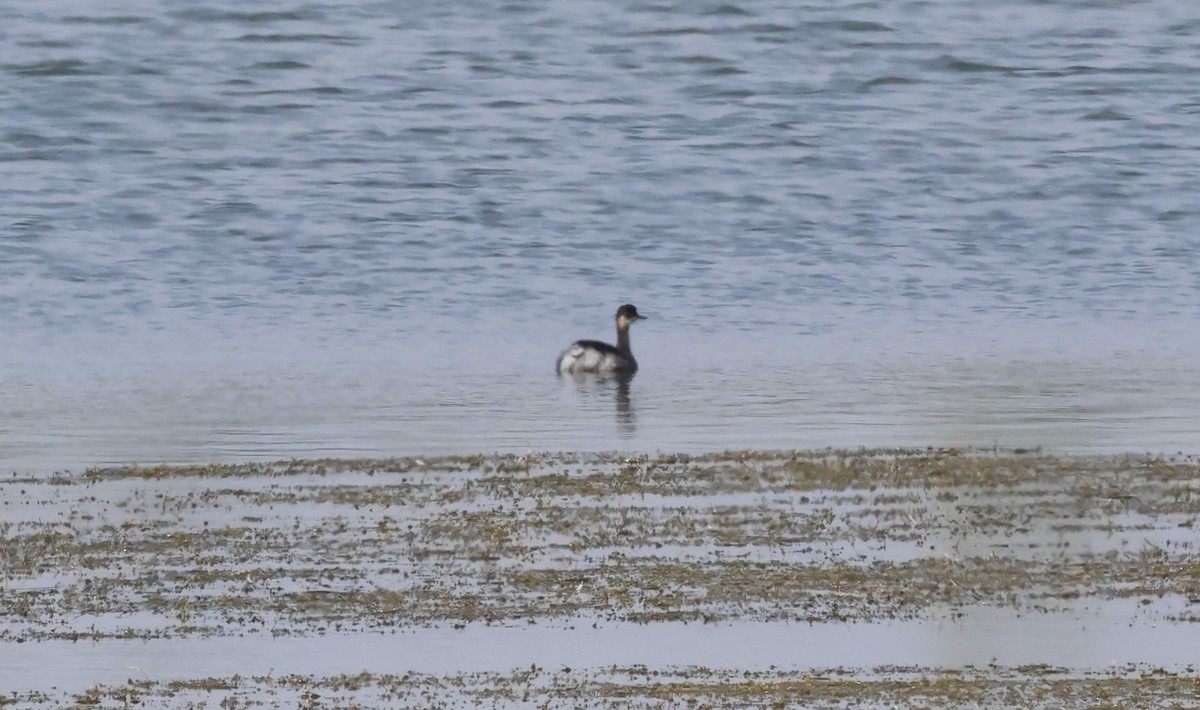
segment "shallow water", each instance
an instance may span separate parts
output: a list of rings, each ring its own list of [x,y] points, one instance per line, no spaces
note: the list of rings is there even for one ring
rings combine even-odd
[[[133,367],[104,365],[67,372],[10,369],[0,383],[0,465],[9,470],[44,471],[126,463],[233,461],[473,452],[582,451],[707,451],[749,446],[760,449],[914,445],[1027,447],[1072,454],[1107,454],[1126,451],[1193,452],[1200,446],[1200,384],[1190,357],[1148,354],[1045,359],[1036,356],[964,358],[940,355],[869,356],[854,360],[817,360],[799,354],[785,364],[753,363],[749,356],[722,366],[712,362],[666,371],[650,363],[630,383],[560,380],[542,362],[493,373],[471,372],[444,365],[417,372],[410,361],[394,368],[385,362],[274,362],[214,368],[207,364]]]
[[[1036,698],[1049,707],[1076,693],[1125,693],[1136,698],[1142,683],[1174,678],[1161,692],[1169,705],[1194,696],[1194,631],[1200,599],[1196,594],[1197,459],[1066,459],[1029,454],[739,452],[691,457],[518,456],[142,468],[0,478],[5,599],[0,615],[0,683],[18,707],[45,708],[98,693],[143,696],[147,707],[170,706],[177,691],[211,704],[230,691],[255,702],[324,682],[353,702],[379,704],[373,693],[433,683],[465,708],[529,689],[526,669],[562,675],[551,694],[604,674],[682,675],[698,685],[661,691],[676,701],[690,691],[729,693],[722,706],[741,707],[741,692],[764,698],[787,697],[787,686],[740,687],[749,674],[783,674],[802,685],[830,677],[881,684],[874,692],[902,692],[913,685],[966,674],[980,683],[1052,684]],[[583,695],[616,704],[653,692],[635,676]],[[811,701],[835,702],[839,686],[808,686]],[[1122,680],[1106,690],[1091,681],[1114,674]]]
[[[42,471],[98,463],[539,449],[693,450],[710,448],[952,444],[1042,446],[1063,452],[1200,450],[1196,366],[1200,239],[1195,22],[1189,2],[982,4],[964,1],[933,3],[477,3],[434,9],[422,5],[305,3],[284,11],[251,12],[228,2],[198,8],[137,2],[113,9],[67,1],[0,7],[0,92],[6,107],[0,142],[0,468]],[[614,307],[629,300],[652,317],[633,334],[642,369],[624,402],[611,387],[564,387],[548,375],[557,352],[575,337],[608,337]]]
[[[779,668],[816,672],[831,668],[1018,666],[1042,664],[1077,672],[1119,664],[1135,664],[1182,670],[1195,641],[1190,625],[1156,625],[1135,602],[1107,605],[1081,614],[1023,615],[1007,610],[975,609],[956,619],[847,624],[755,623],[612,625],[591,628],[590,622],[572,628],[486,627],[402,630],[390,635],[362,634],[272,639],[263,637],[136,641],[75,642],[61,641],[0,645],[0,661],[18,684],[9,684],[8,693],[38,688],[77,693],[98,683],[113,684],[146,678],[162,681],[268,675],[281,671],[319,676],[402,672],[444,674],[490,672],[505,673],[532,665],[545,668],[599,668],[615,666],[734,668],[757,671]],[[182,668],[177,660],[184,656],[192,660]]]

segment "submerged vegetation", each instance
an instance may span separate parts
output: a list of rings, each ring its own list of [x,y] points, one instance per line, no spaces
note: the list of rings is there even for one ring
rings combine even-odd
[[[850,623],[950,618],[980,607],[1044,616],[1127,600],[1159,624],[1191,624],[1200,618],[1200,560],[1194,542],[1200,507],[1200,463],[1188,457],[1057,458],[1034,452],[892,451],[733,452],[696,456],[546,455],[296,461],[267,464],[111,468],[0,480],[0,643],[314,636],[430,628],[592,627],[605,624]],[[459,702],[512,699],[533,704],[594,698],[652,706],[674,700],[709,705],[904,703],[1011,705],[1047,702],[1121,704],[1122,693],[1155,694],[1195,704],[1193,671],[1077,668],[1064,658],[1065,669],[1029,667],[787,670],[643,668],[537,669],[524,674],[371,674],[300,679],[283,676],[192,679],[189,685],[96,686],[71,701],[81,705],[143,702],[181,692],[200,701],[241,697],[239,687],[299,703],[359,688],[364,703],[457,697]],[[8,697],[36,707],[39,695]]]

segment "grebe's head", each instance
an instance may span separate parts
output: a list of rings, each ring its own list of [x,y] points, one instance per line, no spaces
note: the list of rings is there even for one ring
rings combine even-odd
[[[630,304],[625,304],[620,307],[617,312],[615,317],[619,328],[626,328],[635,321],[646,318],[640,315],[634,305]]]

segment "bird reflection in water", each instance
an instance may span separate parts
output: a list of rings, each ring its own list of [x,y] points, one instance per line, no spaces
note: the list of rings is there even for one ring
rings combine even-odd
[[[615,401],[616,421],[618,432],[624,436],[633,436],[636,432],[636,415],[632,403],[630,391],[630,385],[637,372],[618,373],[615,378],[617,387]]]
[[[614,395],[615,419],[618,434],[626,438],[634,436],[637,430],[635,405],[631,392],[631,384],[637,372],[619,372],[621,373],[563,375],[561,379],[574,381],[576,392],[586,398],[599,398],[611,391]]]

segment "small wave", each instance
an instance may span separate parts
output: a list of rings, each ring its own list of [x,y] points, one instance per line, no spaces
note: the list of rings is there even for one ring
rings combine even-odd
[[[962,59],[951,55],[943,55],[930,64],[932,68],[953,72],[966,73],[1001,73],[1010,74],[1020,70],[1017,68]]]
[[[859,86],[859,90],[863,92],[867,92],[880,87],[910,85],[922,83],[918,80],[906,77],[894,76],[879,77],[863,82]]]
[[[37,77],[89,75],[98,73],[86,62],[78,59],[64,59],[60,60],[51,60],[19,65],[9,65],[13,72],[22,76],[33,76]]]
[[[1095,121],[1125,121],[1132,120],[1130,116],[1120,112],[1111,107],[1107,107],[1102,110],[1085,115],[1082,120]]]

